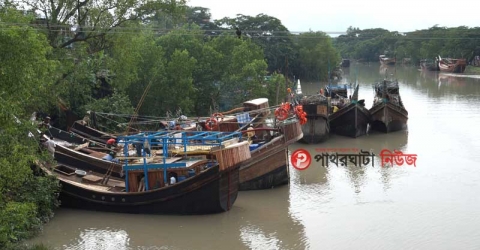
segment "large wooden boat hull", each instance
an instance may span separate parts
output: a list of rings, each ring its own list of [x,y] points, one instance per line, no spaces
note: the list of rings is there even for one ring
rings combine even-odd
[[[70,131],[75,133],[81,136],[89,139],[95,141],[105,144],[106,144],[107,140],[111,139],[111,138],[115,139],[116,137],[112,135],[85,125],[80,122],[82,121],[75,121],[70,129]]]
[[[354,103],[350,103],[349,105],[341,109],[334,113],[329,116],[331,132],[340,135],[355,138],[365,135],[367,132],[368,125],[370,121],[370,112],[364,107],[358,104]]]
[[[330,132],[328,118],[321,116],[313,117],[307,116],[307,123],[302,126],[303,136],[300,142],[311,144],[315,144],[323,142],[328,140]]]
[[[236,200],[238,192],[238,183],[239,177],[238,166],[233,167],[223,171],[220,171],[218,166],[214,166],[193,177],[187,179],[174,185],[168,187],[142,192],[110,192],[107,190],[94,190],[82,187],[82,183],[77,183],[71,180],[61,179],[62,189],[60,195],[61,206],[65,207],[90,210],[110,212],[142,214],[207,214],[224,212],[229,210],[233,205]]]
[[[304,104],[303,107],[304,110],[307,114],[307,123],[302,126],[303,137],[299,141],[308,144],[314,144],[319,143],[325,141],[329,138],[330,128],[329,126],[328,115],[325,115],[328,113],[328,109],[327,105],[313,104]]]
[[[239,171],[240,177],[240,191],[254,190],[269,189],[278,186],[288,184],[289,180],[288,163],[288,146],[294,143],[303,137],[301,126],[297,120],[282,127],[282,131],[283,135],[275,138],[271,141],[252,151],[250,159],[242,163]]]
[[[252,151],[251,159],[240,165],[240,191],[251,190],[268,189],[288,183],[289,178],[288,171],[288,160],[287,153],[288,145],[294,143],[303,137],[301,126],[297,120],[284,126],[282,135]],[[55,158],[58,162],[70,165],[86,171],[92,171],[104,174],[113,166],[112,172],[112,176],[117,177],[123,177],[122,165],[110,162],[69,148],[61,145],[57,145],[55,154]]]
[[[372,118],[371,125],[372,129],[378,131],[386,133],[404,130],[407,128],[408,114],[407,110],[391,103],[377,102],[370,110]]]
[[[454,73],[464,73],[464,72],[466,68],[466,63],[459,62],[455,64],[449,64],[439,63],[438,68],[439,66],[439,70],[443,72]]]

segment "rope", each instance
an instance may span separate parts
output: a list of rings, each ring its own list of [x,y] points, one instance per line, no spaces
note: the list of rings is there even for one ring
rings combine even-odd
[[[134,114],[131,119],[129,124],[128,125],[126,131],[126,133],[127,135],[129,131],[130,133],[130,128],[132,123],[136,120],[136,116],[137,116],[140,109],[150,88],[152,84],[152,81],[150,81],[141,97],[141,98],[134,112]]]

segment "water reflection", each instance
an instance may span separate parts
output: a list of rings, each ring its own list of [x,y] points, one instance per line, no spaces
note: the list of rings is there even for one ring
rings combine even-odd
[[[60,209],[55,218],[48,224],[40,237],[31,242],[42,242],[57,249],[192,249],[307,249],[308,245],[304,227],[290,211],[290,193],[288,185],[276,189],[241,193],[232,210],[227,213],[199,216],[176,216],[138,215],[92,212],[72,209]]]
[[[78,242],[72,246],[64,246],[64,249],[71,250],[69,249],[82,250],[98,249],[111,250],[118,250],[127,249],[129,242],[129,238],[127,232],[123,230],[107,229],[95,229],[91,228],[93,229],[88,229],[80,233]]]

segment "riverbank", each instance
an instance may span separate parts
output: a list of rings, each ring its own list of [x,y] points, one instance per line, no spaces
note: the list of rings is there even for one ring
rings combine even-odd
[[[467,68],[466,68],[464,73],[467,74],[476,74],[480,75],[480,67],[471,66],[467,66]]]
[[[29,245],[21,243],[15,246],[4,249],[7,250],[49,250],[53,248],[49,247],[42,243],[38,244]]]

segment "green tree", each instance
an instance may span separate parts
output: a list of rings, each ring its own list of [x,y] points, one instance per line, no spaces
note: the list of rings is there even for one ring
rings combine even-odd
[[[31,19],[12,7],[3,7],[0,12],[0,165],[0,215],[0,248],[7,248],[13,243],[31,236],[35,232],[53,215],[53,209],[57,205],[55,193],[58,189],[58,184],[53,178],[34,175],[31,166],[34,161],[51,159],[50,155],[39,153],[39,144],[34,138],[27,135],[37,135],[35,126],[28,120],[32,111],[47,106],[51,99],[48,94],[53,81],[52,74],[57,63],[47,58],[50,48],[45,37],[34,29],[26,26]],[[12,23],[7,25],[6,21]]]
[[[340,61],[340,56],[333,46],[331,38],[325,32],[310,32],[306,33],[303,33],[298,36],[298,40],[300,65],[298,77],[301,79],[312,80],[328,80],[328,69],[332,69],[338,65]]]

